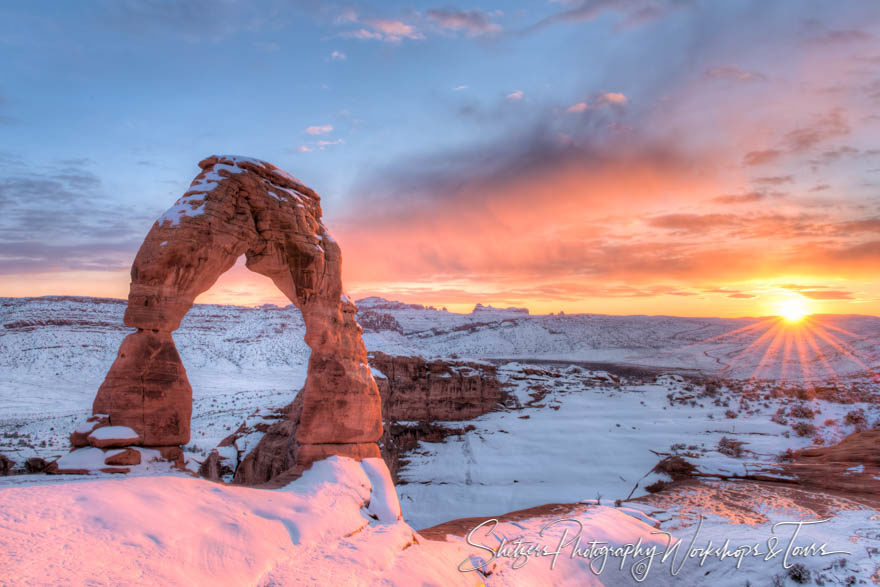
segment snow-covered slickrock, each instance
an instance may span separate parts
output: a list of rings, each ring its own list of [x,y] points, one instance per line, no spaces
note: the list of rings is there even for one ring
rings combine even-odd
[[[342,292],[340,248],[321,222],[320,196],[295,178],[271,164],[243,157],[213,156],[198,163],[202,170],[184,195],[158,219],[146,237],[132,265],[130,290],[124,323],[139,330],[126,337],[94,401],[92,413],[109,415],[97,425],[127,426],[137,433],[143,446],[175,446],[189,442],[193,393],[171,334],[176,329],[198,295],[205,291],[244,254],[250,270],[270,278],[300,310],[305,324],[305,340],[311,349],[303,396],[301,420],[296,430],[297,464],[303,466],[334,453],[360,458],[380,456],[376,443],[382,433],[379,393],[369,367],[354,304]]]

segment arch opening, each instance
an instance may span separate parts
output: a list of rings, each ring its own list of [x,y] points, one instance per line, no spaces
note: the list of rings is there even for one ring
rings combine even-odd
[[[194,304],[231,305],[249,307],[258,307],[270,304],[281,307],[291,304],[291,300],[281,292],[269,278],[249,270],[246,266],[246,256],[241,254],[235,262],[232,268],[221,275],[215,283],[206,291],[195,298]]]

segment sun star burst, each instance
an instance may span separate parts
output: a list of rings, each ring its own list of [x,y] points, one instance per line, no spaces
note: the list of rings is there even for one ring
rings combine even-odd
[[[784,319],[787,323],[798,323],[804,320],[810,313],[809,309],[805,300],[800,297],[792,297],[783,301],[780,305],[778,311],[778,315]]]

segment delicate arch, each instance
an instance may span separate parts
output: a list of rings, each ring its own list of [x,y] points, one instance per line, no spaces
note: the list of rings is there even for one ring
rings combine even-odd
[[[109,414],[109,425],[133,427],[146,447],[182,445],[189,442],[192,392],[171,335],[198,295],[205,291],[244,253],[248,269],[269,277],[300,310],[306,326],[305,340],[311,350],[296,441],[301,447],[297,464],[305,465],[330,453],[359,457],[379,455],[376,443],[382,433],[380,398],[368,363],[360,329],[355,320],[356,307],[342,293],[340,249],[321,222],[320,196],[293,177],[269,163],[241,157],[213,156],[198,163],[202,170],[185,194],[157,220],[143,242],[132,265],[130,293],[124,323],[139,330],[126,338],[93,403],[93,414]]]

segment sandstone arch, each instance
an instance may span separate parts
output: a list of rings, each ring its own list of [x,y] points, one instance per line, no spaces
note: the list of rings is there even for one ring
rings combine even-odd
[[[138,433],[143,446],[178,446],[189,442],[192,392],[171,335],[198,295],[207,290],[244,253],[248,269],[269,277],[302,312],[306,328],[305,342],[312,348],[296,434],[298,465],[304,466],[331,453],[356,457],[379,456],[376,442],[382,434],[379,394],[369,366],[354,305],[342,293],[340,249],[321,222],[320,197],[297,179],[268,163],[242,157],[212,156],[198,163],[202,170],[185,194],[152,226],[134,260],[125,324],[139,330],[127,336],[94,401],[93,414],[108,414],[110,426],[128,426]]]

